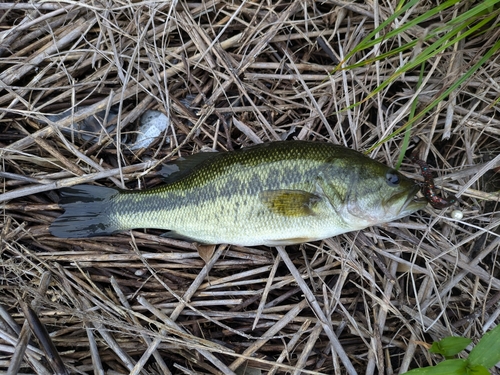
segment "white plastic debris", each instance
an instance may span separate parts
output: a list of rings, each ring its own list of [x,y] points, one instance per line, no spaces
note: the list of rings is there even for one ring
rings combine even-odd
[[[153,110],[148,110],[142,115],[140,120],[140,124],[136,141],[130,147],[131,150],[136,150],[149,147],[169,126],[169,119],[166,115],[161,112]]]
[[[463,219],[463,215],[464,216],[462,211],[458,210],[453,210],[451,213],[451,217],[454,219],[459,220]]]

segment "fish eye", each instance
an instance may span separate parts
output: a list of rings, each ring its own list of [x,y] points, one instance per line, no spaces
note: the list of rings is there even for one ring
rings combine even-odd
[[[386,173],[386,181],[389,186],[394,187],[400,184],[400,178],[396,171],[392,170]]]

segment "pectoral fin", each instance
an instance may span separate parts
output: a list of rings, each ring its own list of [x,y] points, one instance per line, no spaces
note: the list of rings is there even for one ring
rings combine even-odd
[[[268,209],[277,214],[290,217],[297,217],[314,215],[314,209],[316,205],[321,199],[319,196],[302,190],[271,190],[267,191],[263,191],[260,195],[260,199]]]

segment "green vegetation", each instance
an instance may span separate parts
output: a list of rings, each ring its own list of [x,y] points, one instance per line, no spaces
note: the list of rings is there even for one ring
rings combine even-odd
[[[452,54],[459,50],[467,40],[481,36],[487,31],[498,28],[498,17],[500,13],[499,0],[492,0],[473,3],[471,8],[441,24],[434,24],[434,17],[438,14],[446,14],[450,12],[459,4],[461,0],[450,0],[430,9],[416,18],[398,24],[394,23],[418,4],[420,0],[414,0],[407,2],[401,0],[396,8],[394,13],[372,31],[354,48],[350,51],[339,65],[337,70],[347,70],[370,65],[400,56],[404,59],[402,64],[387,78],[364,98],[363,102],[373,97],[384,90],[392,83],[401,78],[404,74],[420,67],[422,74],[426,66],[430,76],[435,69],[428,66],[434,64],[433,59],[438,59],[444,54]],[[374,149],[403,131],[411,129],[412,124],[420,120],[440,103],[454,93],[491,59],[500,48],[500,39],[490,47],[480,51],[474,63],[467,66],[465,71],[458,71],[455,80],[434,97],[432,101],[417,113],[413,103],[408,121],[391,134],[382,139],[370,148],[368,152]],[[405,38],[405,32],[413,28],[421,28],[425,23],[432,25],[422,30],[422,34],[419,39]],[[398,47],[386,50],[382,47],[393,38],[397,38],[408,41],[402,44],[397,43]],[[423,86],[421,74],[414,97],[414,103]],[[398,161],[399,167],[406,149],[408,140],[407,136]],[[355,57],[362,52],[366,52],[366,58],[356,61]],[[348,108],[361,104],[357,102]]]
[[[467,359],[457,359],[453,358],[468,346],[472,342],[470,339],[461,337],[448,337],[443,339],[438,342],[434,342],[432,346],[429,350],[432,353],[443,355],[446,359],[435,366],[430,366],[423,368],[411,370],[405,374],[410,375],[474,375],[487,375],[491,373],[487,370],[496,365],[500,360],[500,325],[497,325],[494,329],[484,335],[475,347],[471,351]]]

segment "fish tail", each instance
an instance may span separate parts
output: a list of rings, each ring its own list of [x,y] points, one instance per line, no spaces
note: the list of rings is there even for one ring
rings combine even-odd
[[[65,212],[54,221],[49,228],[50,233],[56,237],[67,238],[80,238],[104,235],[108,235],[120,229],[112,218],[113,198],[120,193],[117,189],[88,185],[80,185],[75,187],[60,189],[60,200],[59,204],[64,208]]]

